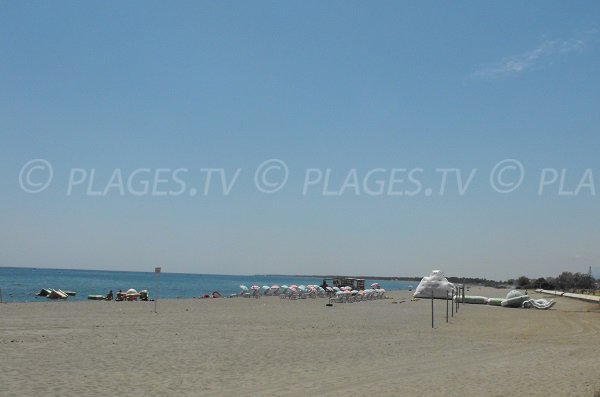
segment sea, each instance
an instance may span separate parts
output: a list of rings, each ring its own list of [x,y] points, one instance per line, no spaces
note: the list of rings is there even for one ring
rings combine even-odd
[[[256,285],[261,286],[303,284],[321,284],[324,279],[315,277],[270,275],[228,275],[169,273],[93,270],[34,268],[10,267],[0,267],[0,298],[3,303],[45,301],[49,299],[35,295],[43,288],[49,288],[76,292],[76,296],[70,296],[65,302],[87,300],[88,295],[106,295],[111,289],[115,295],[118,290],[126,291],[130,288],[149,291],[150,298],[169,299],[201,297],[217,291],[224,297],[239,293],[241,285],[249,286]],[[388,291],[412,289],[417,284],[413,281],[368,279],[364,282],[367,287],[376,282]]]

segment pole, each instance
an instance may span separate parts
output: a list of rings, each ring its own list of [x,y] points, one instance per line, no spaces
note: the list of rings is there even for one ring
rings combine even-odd
[[[456,313],[458,313],[460,304],[460,289],[459,287],[457,292],[456,307]]]
[[[451,303],[452,309],[452,317],[454,317],[454,291],[453,289],[451,293],[452,297],[452,305]]]
[[[161,270],[161,267],[155,267],[156,281],[156,295],[154,301],[154,312],[157,313],[157,302],[159,298],[159,282]]]
[[[0,303],[3,303],[2,296],[2,290],[0,287]]]
[[[434,292],[432,289],[431,306],[431,314],[432,326],[432,330],[434,327]]]
[[[449,321],[449,317],[448,314],[449,316],[448,294],[449,291],[447,289],[446,298],[446,323],[450,322]]]

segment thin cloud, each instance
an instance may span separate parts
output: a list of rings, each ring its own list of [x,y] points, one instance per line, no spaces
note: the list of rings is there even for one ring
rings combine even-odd
[[[570,39],[568,40],[546,40],[534,49],[524,53],[505,58],[500,61],[487,66],[475,72],[472,76],[476,78],[493,78],[521,74],[530,70],[541,68],[550,63],[557,58],[572,53],[580,52],[586,44],[584,40],[580,39]]]

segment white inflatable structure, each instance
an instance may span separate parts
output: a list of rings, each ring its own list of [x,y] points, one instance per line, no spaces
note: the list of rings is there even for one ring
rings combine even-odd
[[[423,277],[416,289],[414,295],[415,298],[431,298],[433,292],[433,297],[443,299],[452,298],[452,292],[455,296],[457,292],[456,286],[448,281],[444,276],[442,271],[438,270],[433,270],[430,275]]]

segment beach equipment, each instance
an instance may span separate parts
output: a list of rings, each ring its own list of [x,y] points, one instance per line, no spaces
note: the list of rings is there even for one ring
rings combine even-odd
[[[260,296],[260,287],[257,285],[253,285],[250,287],[250,291],[248,293],[244,293],[244,297],[252,297],[259,298]]]
[[[380,288],[380,284],[378,283],[373,283],[372,285],[371,283],[371,288],[375,289],[376,288]]]
[[[548,301],[549,300],[542,299],[538,299],[536,300],[533,299],[523,302],[523,307],[526,308],[533,308],[543,310],[547,310],[551,308],[551,307],[557,302],[552,299]]]
[[[280,298],[284,298],[288,297],[290,292],[290,288],[286,285],[284,284],[285,285],[281,285],[279,291],[279,296]]]
[[[456,296],[457,287],[445,278],[442,271],[438,270],[433,270],[430,275],[423,277],[421,281],[417,287],[413,296],[416,298],[430,298],[432,297],[442,299],[447,299],[451,297],[454,290]]]
[[[37,293],[36,296],[46,297],[50,294],[51,290],[52,289],[41,289],[40,292]]]
[[[248,287],[244,285],[240,285],[240,293],[239,291],[238,296],[249,297],[249,289]]]
[[[498,306],[502,306],[502,301],[505,299],[501,298],[489,298],[487,304],[489,305]]]
[[[50,293],[48,294],[47,298],[52,299],[66,299],[69,297],[68,296],[64,291],[60,290],[58,290],[50,289]]]
[[[340,291],[342,290],[335,292],[335,301],[338,303],[342,303],[347,302],[347,296],[345,291]]]
[[[101,295],[88,295],[87,298],[89,300],[104,300],[106,299],[105,296]]]
[[[125,294],[125,300],[132,301],[136,300],[140,297],[140,293],[136,290],[132,288],[131,288],[127,290]]]
[[[299,292],[297,286],[293,285],[288,289],[288,293],[287,295],[290,300],[294,300],[298,298],[299,296]]]
[[[481,296],[464,296],[464,301],[462,296],[455,296],[454,299],[455,301],[458,300],[461,302],[472,304],[488,304],[489,298]]]
[[[513,290],[508,293],[506,298],[501,302],[501,306],[506,307],[513,307],[518,308],[522,307],[524,302],[529,300],[529,295],[524,295],[521,291]]]

